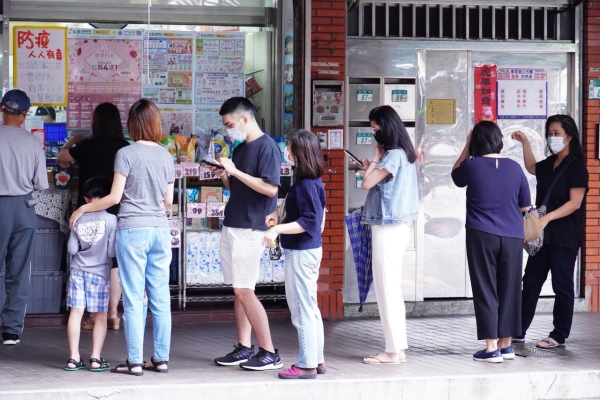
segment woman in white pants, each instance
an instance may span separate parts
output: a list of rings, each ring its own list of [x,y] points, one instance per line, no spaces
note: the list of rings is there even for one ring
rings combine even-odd
[[[362,188],[369,191],[362,215],[361,223],[371,225],[372,233],[372,252],[373,282],[382,325],[385,343],[385,350],[379,354],[365,358],[364,364],[396,364],[407,361],[404,352],[407,347],[405,307],[401,290],[402,263],[404,252],[409,242],[409,229],[408,222],[416,219],[418,215],[418,188],[415,162],[417,155],[406,129],[396,111],[391,106],[380,106],[370,112],[369,118],[374,137],[377,143],[372,160],[364,159],[359,167],[365,171]]]

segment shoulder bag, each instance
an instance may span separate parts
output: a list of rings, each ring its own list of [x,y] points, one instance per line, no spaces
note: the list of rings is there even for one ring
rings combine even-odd
[[[524,250],[531,256],[535,255],[543,247],[544,234],[538,219],[546,214],[546,208],[550,198],[550,195],[556,184],[564,172],[572,161],[572,159],[564,161],[565,164],[559,173],[555,177],[547,191],[541,206],[536,210],[526,212],[524,218],[524,232],[525,236],[524,245]]]

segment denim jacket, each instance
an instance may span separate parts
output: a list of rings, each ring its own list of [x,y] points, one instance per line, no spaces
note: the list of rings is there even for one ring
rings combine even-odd
[[[417,219],[418,215],[418,189],[416,169],[416,165],[408,161],[406,154],[403,149],[393,149],[386,152],[375,168],[388,170],[391,174],[369,190],[362,215],[361,223],[371,225],[385,225],[396,224]]]

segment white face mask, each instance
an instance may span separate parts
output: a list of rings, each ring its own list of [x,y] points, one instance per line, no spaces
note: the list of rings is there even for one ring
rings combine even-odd
[[[235,141],[241,141],[239,142],[246,140],[246,132],[240,132],[237,127],[239,126],[242,121],[241,119],[235,128],[227,128],[227,133],[230,138]]]
[[[565,146],[564,141],[564,137],[557,137],[553,136],[548,138],[548,144],[550,149],[554,154],[558,154]]]
[[[285,161],[293,166],[294,165],[294,161],[291,160],[290,155],[291,155],[289,151],[287,145],[284,150],[284,157]]]

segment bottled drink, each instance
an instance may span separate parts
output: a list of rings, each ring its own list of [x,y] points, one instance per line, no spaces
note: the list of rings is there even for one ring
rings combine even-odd
[[[275,261],[280,259],[282,254],[281,248],[279,244],[279,237],[277,237],[275,241],[272,245],[269,246],[269,256],[270,260]],[[269,224],[272,228],[275,224],[275,221],[273,219],[269,220]]]

